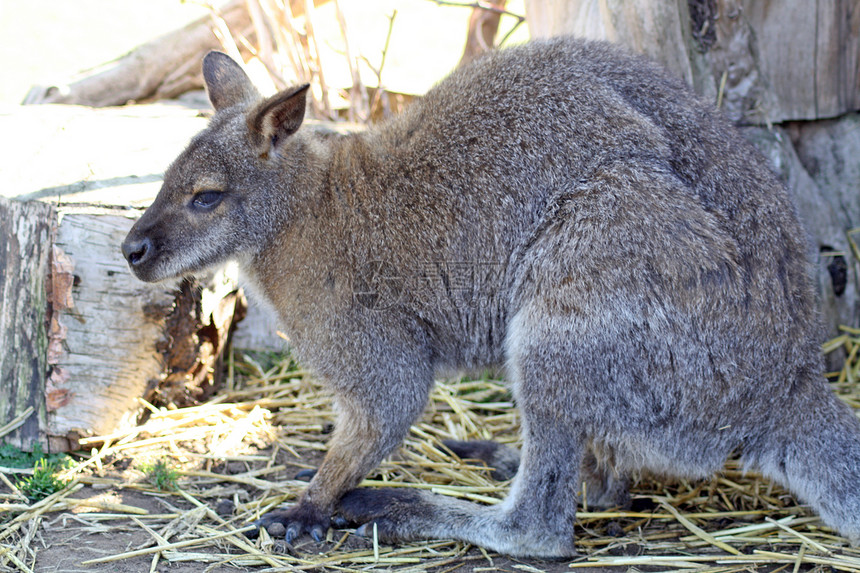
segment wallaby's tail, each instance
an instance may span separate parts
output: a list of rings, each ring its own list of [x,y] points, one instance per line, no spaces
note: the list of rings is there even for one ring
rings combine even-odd
[[[826,523],[848,538],[852,545],[860,545],[860,421],[851,409],[822,385],[822,390],[811,399],[809,394],[781,414],[783,421],[774,425],[776,429],[762,438],[764,445],[757,453],[761,456],[755,461],[765,475],[784,485],[804,502],[810,504]]]

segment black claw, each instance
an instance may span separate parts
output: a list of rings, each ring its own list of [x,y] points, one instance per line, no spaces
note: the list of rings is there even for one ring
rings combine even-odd
[[[336,515],[331,518],[331,524],[334,528],[338,529],[342,529],[350,527],[351,523],[341,515]]]
[[[265,528],[271,537],[283,539],[290,547],[306,533],[319,543],[324,541],[330,522],[328,517],[321,514],[312,506],[300,504],[285,510],[278,510],[268,513],[253,523],[257,530],[249,533],[248,538],[256,538],[259,534],[258,529]]]
[[[295,480],[310,481],[316,474],[318,470],[312,469],[303,469],[296,473],[294,477]]]

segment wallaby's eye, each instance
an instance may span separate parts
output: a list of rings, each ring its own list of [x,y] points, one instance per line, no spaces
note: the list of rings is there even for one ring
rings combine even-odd
[[[223,198],[223,193],[219,191],[203,191],[195,194],[192,199],[191,204],[195,209],[202,210],[210,210],[217,206]]]

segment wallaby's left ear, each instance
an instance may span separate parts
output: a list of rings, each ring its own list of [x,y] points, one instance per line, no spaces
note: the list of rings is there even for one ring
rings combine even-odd
[[[216,111],[242,103],[252,103],[260,97],[258,92],[247,75],[237,63],[224,53],[213,51],[204,56],[202,68],[207,90],[211,103]]]
[[[265,147],[264,151],[275,148],[289,136],[297,131],[303,122],[306,108],[306,101],[309,84],[305,84],[295,88],[283,91],[265,100],[252,109],[248,117],[249,127],[252,133],[257,134],[260,139],[259,143]]]

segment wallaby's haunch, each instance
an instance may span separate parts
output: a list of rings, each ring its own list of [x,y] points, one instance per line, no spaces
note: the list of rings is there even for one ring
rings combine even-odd
[[[302,125],[307,85],[262,100],[238,65],[221,53],[209,53],[202,65],[215,116],[168,170],[160,193],[123,242],[123,251],[138,278],[156,282],[236,259],[245,277],[275,308],[299,358],[328,382],[340,413],[329,451],[297,505],[265,516],[261,523],[282,522],[290,539],[308,533],[319,540],[330,523],[376,523],[382,539],[455,538],[515,556],[569,556],[575,554],[574,519],[581,483],[595,503],[623,499],[625,475],[641,469],[695,478],[716,472],[732,452],[803,499],[853,543],[860,541],[860,423],[825,385],[818,346],[819,325],[805,257],[806,239],[782,184],[719,114],[655,65],[605,44],[558,39],[495,52],[455,72],[395,119],[357,134],[342,135]],[[402,439],[423,409],[436,372],[503,366],[522,416],[523,454],[508,497],[501,505],[483,506],[414,489],[353,489]]]

